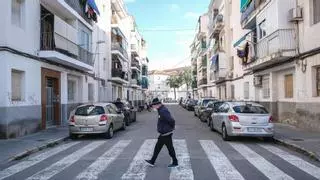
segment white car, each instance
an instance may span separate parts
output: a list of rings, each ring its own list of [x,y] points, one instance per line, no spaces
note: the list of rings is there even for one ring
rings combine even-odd
[[[230,140],[230,136],[243,136],[262,137],[268,140],[273,138],[274,134],[274,125],[272,121],[272,117],[265,108],[261,105],[256,103],[240,102],[225,102],[217,109],[211,115],[212,119],[212,123],[210,125],[212,130],[215,130],[221,133],[223,140]]]
[[[95,104],[89,104],[78,106],[71,114],[69,120],[69,130],[70,138],[73,139],[77,137],[77,135],[84,134],[103,134],[107,138],[112,138],[114,134],[114,131],[119,129],[126,130],[126,123],[124,118],[124,114],[112,103],[97,103]]]

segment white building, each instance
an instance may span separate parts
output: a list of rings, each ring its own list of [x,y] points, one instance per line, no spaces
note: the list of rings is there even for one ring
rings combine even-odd
[[[113,60],[117,58],[129,63],[129,58],[125,59],[122,49],[114,42],[111,46],[112,38],[112,32],[116,32],[116,37],[121,36],[120,29],[121,25],[112,22],[112,12],[116,11],[122,18],[123,3],[121,0],[113,1],[96,0],[94,3],[84,4],[77,0],[8,0],[0,1],[1,13],[0,23],[4,26],[0,29],[0,51],[1,63],[0,70],[2,77],[0,81],[1,86],[0,93],[0,138],[8,138],[20,136],[51,127],[66,125],[70,111],[76,106],[82,103],[102,101],[110,101],[119,95],[124,94],[125,88],[120,88],[113,91],[112,83],[117,82],[121,84],[128,82],[123,75],[119,78],[117,73],[111,73],[112,65],[116,64]],[[124,31],[129,35],[131,30],[128,26]],[[125,72],[129,73],[130,66],[126,66]]]

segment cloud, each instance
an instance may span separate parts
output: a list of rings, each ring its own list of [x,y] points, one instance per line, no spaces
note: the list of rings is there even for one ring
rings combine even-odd
[[[185,18],[188,19],[193,19],[191,20],[195,19],[198,19],[200,15],[199,13],[193,12],[186,12],[184,15]]]
[[[172,12],[176,12],[180,10],[180,6],[177,4],[170,4],[170,11]]]
[[[125,3],[134,3],[136,1],[134,0],[124,0]]]

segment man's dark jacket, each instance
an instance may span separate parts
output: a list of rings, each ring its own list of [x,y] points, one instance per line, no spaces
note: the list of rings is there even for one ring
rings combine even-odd
[[[163,105],[158,109],[159,118],[158,119],[157,129],[160,134],[165,134],[171,132],[175,129],[175,121],[172,117],[168,109]]]

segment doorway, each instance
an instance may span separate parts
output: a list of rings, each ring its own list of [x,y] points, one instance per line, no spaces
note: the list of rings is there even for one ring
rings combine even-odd
[[[42,99],[42,129],[44,129],[57,126],[61,124],[60,111],[60,93],[61,95],[60,88],[60,72],[53,71],[48,69],[42,68],[41,72],[42,74],[42,84],[41,82]]]

